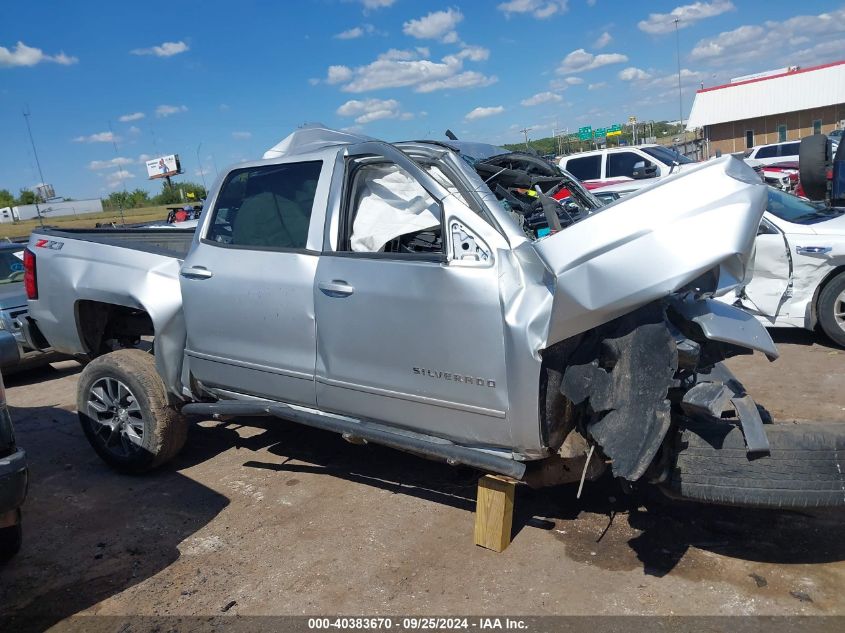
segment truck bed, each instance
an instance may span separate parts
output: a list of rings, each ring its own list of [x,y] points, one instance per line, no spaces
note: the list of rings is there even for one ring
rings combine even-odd
[[[190,247],[195,231],[194,229],[173,229],[169,228],[149,229],[125,229],[121,228],[81,229],[68,229],[58,230],[46,228],[34,230],[34,233],[50,238],[61,238],[78,240],[103,244],[177,258],[184,259]]]

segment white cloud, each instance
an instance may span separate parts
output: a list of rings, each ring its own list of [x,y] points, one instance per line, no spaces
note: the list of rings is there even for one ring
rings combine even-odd
[[[356,39],[375,32],[375,27],[371,24],[365,24],[363,25],[354,27],[336,34],[333,38],[344,40]]]
[[[93,170],[100,170],[107,169],[129,165],[135,163],[134,159],[123,157],[116,157],[109,160],[103,160],[105,161],[97,160],[91,161],[88,166],[88,169]]]
[[[328,67],[326,82],[329,84],[335,84],[345,82],[351,79],[353,72],[349,67],[341,65],[333,65]]]
[[[105,142],[106,143],[115,142],[120,139],[114,135],[111,131],[105,131],[103,132],[97,133],[86,136],[81,136],[74,138],[74,142],[89,143]]]
[[[552,92],[547,91],[545,92],[541,92],[534,95],[521,101],[521,105],[526,106],[534,106],[551,102],[558,102],[562,101],[562,97]]]
[[[584,83],[583,79],[579,77],[571,76],[573,77],[568,77],[564,79],[564,82],[569,85],[579,85]]]
[[[168,117],[174,114],[182,112],[185,112],[189,109],[184,105],[176,106],[166,105],[160,105],[156,108],[155,113],[157,118],[163,118]]]
[[[642,81],[650,78],[651,76],[648,72],[636,67],[628,67],[618,73],[618,79],[625,81]]]
[[[476,107],[464,117],[468,121],[475,120],[501,114],[505,110],[503,106],[495,106],[491,107]]]
[[[625,55],[616,53],[604,53],[596,55],[589,53],[582,48],[570,52],[561,62],[556,72],[559,74],[567,74],[592,70],[606,65],[627,62],[629,58]]]
[[[399,102],[393,99],[384,100],[378,99],[367,99],[365,100],[350,100],[340,106],[336,111],[337,115],[348,117],[355,117],[355,122],[360,125],[381,119],[396,118],[401,118],[403,114],[400,110],[400,106]]]
[[[145,118],[145,114],[141,112],[136,112],[120,116],[118,120],[121,122],[130,122],[139,120]]]
[[[463,19],[463,14],[457,9],[450,8],[444,11],[432,12],[420,18],[409,20],[403,24],[403,33],[418,39],[438,39],[447,43],[453,43],[459,41],[455,28]]]
[[[252,138],[252,133],[247,131],[234,131],[231,135],[233,139],[238,140],[246,140]]]
[[[675,27],[674,20],[679,20],[678,29],[689,27],[702,20],[720,15],[726,12],[735,10],[734,4],[729,0],[714,0],[710,2],[697,1],[691,4],[676,7],[669,14],[651,13],[647,19],[638,22],[638,28],[647,33],[655,35],[668,33],[674,31]]]
[[[587,0],[587,2],[588,6],[592,7],[596,5],[596,1],[598,0]]]
[[[124,181],[136,177],[132,173],[126,170],[121,169],[106,175],[106,184],[108,188],[113,189],[123,185]]]
[[[728,67],[733,76],[760,69],[796,64],[816,64],[842,59],[842,42],[845,29],[845,7],[816,15],[798,15],[783,21],[766,21],[759,25],[743,25],[737,28],[697,42],[690,54],[690,59],[723,68]],[[813,46],[806,46],[810,40]]]
[[[63,52],[53,55],[45,54],[41,49],[25,45],[22,41],[18,41],[15,47],[11,50],[0,45],[0,67],[31,67],[43,62],[48,62],[57,63],[61,65],[71,65],[78,62],[78,58],[67,55]]]
[[[151,155],[143,153],[139,155],[138,160],[139,163],[145,163],[149,160],[153,158],[152,155]]]
[[[529,14],[538,19],[545,19],[555,15],[565,13],[568,8],[568,0],[511,0],[500,4],[496,7],[508,17],[514,14]]]
[[[598,82],[596,83],[592,83],[587,86],[588,91],[592,91],[602,89],[608,86],[607,82]]]
[[[499,79],[495,76],[487,76],[475,71],[466,71],[444,79],[420,83],[416,87],[414,92],[423,93],[427,93],[439,90],[450,89],[464,89],[481,87],[485,87],[496,83]]]
[[[329,84],[343,84],[341,90],[345,92],[358,93],[391,88],[412,87],[417,92],[423,93],[452,88],[470,88],[490,85],[498,79],[475,71],[465,71],[464,66],[465,61],[479,61],[484,59],[490,54],[486,48],[475,46],[466,46],[457,53],[445,56],[439,62],[420,57],[429,53],[428,49],[405,50],[391,49],[378,56],[375,61],[363,66],[352,68],[345,66],[329,66],[325,82]]]
[[[137,135],[141,133],[141,131],[139,127],[133,125],[128,128],[128,132],[133,135]]]
[[[607,46],[613,39],[609,32],[605,31],[593,42],[593,47],[597,49],[601,49]]]
[[[134,55],[151,55],[159,57],[168,57],[188,51],[190,47],[183,41],[179,41],[177,42],[165,42],[160,45],[153,46],[149,48],[140,48],[131,50],[130,53]]]
[[[360,0],[366,10],[373,10],[377,9],[390,7],[394,4],[395,0]]]

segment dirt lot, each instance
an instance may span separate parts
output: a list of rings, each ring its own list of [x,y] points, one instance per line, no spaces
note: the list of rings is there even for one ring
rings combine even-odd
[[[30,455],[32,482],[25,510],[25,545],[20,555],[0,571],[0,608],[10,631],[42,630],[75,614],[263,615],[268,614],[845,614],[845,539],[841,538],[845,512],[763,512],[665,504],[624,496],[613,482],[587,484],[583,500],[575,501],[575,485],[539,492],[519,489],[514,543],[501,555],[472,546],[472,528],[476,474],[376,447],[351,446],[337,436],[279,421],[243,420],[243,425],[203,423],[194,428],[187,448],[173,465],[151,476],[133,478],[112,473],[93,453],[81,433],[74,410],[78,366],[70,361],[50,369],[8,378],[8,398],[20,441]],[[809,333],[778,334],[783,358],[771,365],[760,355],[732,360],[731,365],[755,397],[781,419],[845,420],[845,354]]]

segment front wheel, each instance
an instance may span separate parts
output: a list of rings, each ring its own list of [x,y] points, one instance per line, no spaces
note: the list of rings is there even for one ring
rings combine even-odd
[[[175,457],[187,439],[187,422],[168,402],[166,389],[156,370],[153,356],[139,349],[122,349],[96,358],[87,365],[81,374],[78,385],[78,414],[84,433],[98,455],[109,465],[119,471],[138,474],[151,470]]]
[[[819,295],[818,304],[818,317],[821,328],[830,339],[840,346],[845,347],[845,273],[841,273],[826,284]]]

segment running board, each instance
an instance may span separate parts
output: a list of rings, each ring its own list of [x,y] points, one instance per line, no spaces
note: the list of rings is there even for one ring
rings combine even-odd
[[[465,447],[434,437],[392,429],[377,423],[323,413],[279,403],[255,402],[242,402],[189,403],[182,407],[181,412],[186,415],[207,416],[238,416],[277,417],[312,427],[341,434],[347,440],[353,442],[362,440],[446,462],[450,465],[466,465],[483,471],[505,475],[518,480],[523,478],[526,468],[524,463],[471,448]]]

